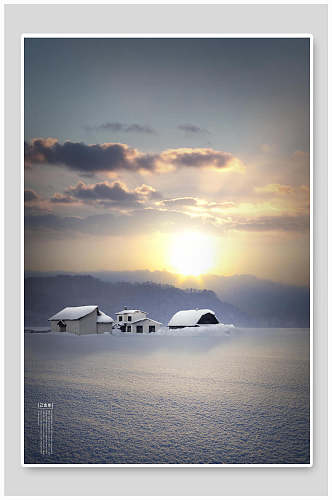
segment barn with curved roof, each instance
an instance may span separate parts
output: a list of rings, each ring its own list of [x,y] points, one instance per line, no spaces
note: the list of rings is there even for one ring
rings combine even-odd
[[[205,309],[195,309],[193,310],[182,310],[175,313],[171,319],[168,324],[169,328],[172,329],[190,327],[198,327],[201,325],[209,325],[218,324],[219,322],[213,310]]]

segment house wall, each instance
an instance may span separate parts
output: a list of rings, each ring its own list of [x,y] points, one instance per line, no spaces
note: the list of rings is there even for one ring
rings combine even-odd
[[[97,333],[101,333],[110,332],[112,331],[112,323],[97,323]]]
[[[136,313],[131,313],[133,314],[128,313],[120,315],[117,315],[117,321],[122,323],[130,323],[139,319],[144,318],[146,317],[146,313],[140,312]],[[128,316],[131,316],[131,321],[128,321]],[[122,320],[121,321],[119,320],[119,316],[122,316]]]
[[[66,325],[66,332],[71,333],[80,334],[80,321],[82,320],[64,320],[64,322]]]
[[[97,312],[93,310],[93,312],[86,316],[78,320],[63,320],[66,325],[66,332],[78,334],[78,335],[85,334],[93,334],[97,333]],[[57,324],[60,320],[51,320],[50,322],[51,326],[51,330],[55,332],[61,332],[60,328]]]
[[[161,326],[159,323],[153,320],[147,319],[148,320],[140,321],[136,322],[136,323],[131,325],[131,333],[136,333],[136,327],[139,326],[143,326],[143,333],[149,333],[149,327],[150,325],[154,325],[155,327],[155,331],[159,331],[158,330]]]
[[[97,333],[97,312],[96,310],[84,317],[79,320],[79,332],[73,331],[73,333],[77,333],[81,335],[84,334],[93,334]],[[73,330],[69,330],[67,331],[71,331]],[[75,325],[74,328],[76,328]]]
[[[58,320],[51,320],[50,323],[51,330],[55,332],[60,332],[60,327],[56,324],[60,321]]]
[[[63,320],[66,325],[66,332],[79,334],[80,332],[80,320]],[[60,321],[58,320],[51,320],[51,330],[55,332],[61,332],[61,328],[56,324]]]

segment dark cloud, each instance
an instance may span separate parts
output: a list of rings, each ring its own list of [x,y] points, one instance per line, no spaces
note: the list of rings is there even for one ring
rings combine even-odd
[[[106,122],[96,127],[89,127],[87,128],[94,129],[102,129],[110,131],[115,132],[123,131],[125,125],[119,122]]]
[[[68,187],[63,194],[59,193],[54,194],[50,201],[54,203],[75,203],[79,202],[88,203],[95,203],[107,207],[115,206],[120,207],[137,207],[149,200],[154,200],[161,199],[161,193],[151,186],[144,184],[131,191],[123,182],[115,181],[111,183],[106,181],[93,184],[87,184],[80,181],[74,186]]]
[[[156,131],[150,127],[145,125],[135,124],[130,124],[132,125],[128,125],[125,130],[127,132],[135,133],[148,134],[156,134]]]
[[[187,123],[185,124],[180,124],[177,128],[182,131],[183,131],[188,134],[207,134],[211,133],[209,131],[198,126],[193,124]]]
[[[180,227],[184,227],[198,230],[199,225],[199,221],[194,221],[187,216],[179,213],[173,213],[171,217],[168,212],[162,212],[154,210],[144,209],[137,209],[129,215],[121,213],[108,213],[84,217],[63,217],[53,214],[25,215],[25,229],[36,232],[41,236],[60,238],[76,236],[83,234],[89,234],[99,236],[114,236],[133,235],[150,234],[156,230],[156,223],[159,231],[163,232],[175,231]]]
[[[309,216],[302,215],[296,216],[253,217],[247,218],[239,216],[222,219],[213,217],[208,218],[194,217],[175,211],[163,211],[151,209],[138,208],[127,214],[113,212],[85,217],[62,217],[52,214],[30,214],[25,217],[25,226],[26,230],[38,231],[40,235],[49,235],[51,231],[54,237],[62,238],[67,235],[71,237],[75,234],[89,234],[98,236],[150,234],[157,230],[166,233],[174,233],[185,228],[188,231],[202,231],[217,234],[221,234],[231,230],[250,232],[269,232],[273,231],[284,232],[298,232],[303,233],[309,231]]]
[[[37,201],[40,199],[39,195],[33,190],[29,189],[24,191],[24,201],[25,203],[29,203]]]
[[[203,210],[218,209],[225,209],[232,208],[235,206],[234,202],[212,202],[202,199],[191,197],[177,197],[179,198],[168,199],[160,201],[157,205],[173,209],[178,209],[190,207],[198,207]]]
[[[52,142],[48,139],[34,139],[25,150],[26,157],[29,163],[56,165],[63,165],[73,170],[78,170],[84,172],[111,171],[113,170],[130,168],[127,157],[128,153],[130,152],[126,146],[119,144],[88,145],[82,142],[76,143],[69,141],[61,144],[56,140]]]
[[[77,201],[72,196],[66,195],[60,193],[56,193],[50,198],[50,202],[54,203],[63,204],[67,204],[76,203]]]
[[[217,169],[221,169],[229,167],[236,158],[230,153],[222,151],[214,150],[210,148],[181,148],[177,149],[169,150],[161,153],[161,157],[170,162],[174,167],[197,167],[195,168],[213,167]]]
[[[77,185],[66,189],[65,193],[78,199],[83,201],[98,200],[111,202],[116,205],[117,204],[134,205],[132,206],[138,205],[140,197],[135,191],[129,191],[125,184],[118,181],[109,184],[107,181],[89,185],[87,185],[80,180]]]
[[[149,134],[156,134],[156,132],[151,126],[134,123],[132,124],[126,124],[119,122],[106,122],[102,124],[95,127],[86,127],[89,129],[94,129],[105,130],[113,132],[124,132],[128,133]]]
[[[158,154],[143,153],[124,144],[116,143],[108,143],[88,145],[82,142],[75,142],[67,141],[62,144],[56,139],[50,138],[46,139],[40,138],[25,144],[25,155],[26,165],[41,164],[64,166],[70,169],[86,174],[92,174],[102,171],[110,172],[121,170],[137,171],[143,169],[150,171],[164,172],[170,169],[186,167],[203,168],[209,167],[219,169],[237,167],[243,163],[230,153],[209,148],[183,148],[166,150]]]

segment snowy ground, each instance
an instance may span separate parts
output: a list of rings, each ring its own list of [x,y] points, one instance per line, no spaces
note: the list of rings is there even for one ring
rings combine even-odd
[[[119,330],[113,330],[112,335],[137,336],[182,336],[180,337],[187,336],[191,337],[194,336],[219,336],[228,335],[232,332],[235,332],[236,330],[233,325],[226,325],[218,324],[214,325],[195,327],[189,327],[178,329],[169,329],[168,327],[164,326],[159,329],[154,333],[124,333]]]
[[[30,326],[24,328],[24,333],[44,333],[51,332],[51,328],[48,326],[40,327]]]
[[[74,464],[189,464],[193,463],[258,464],[300,464],[309,462],[309,394],[309,329],[237,329],[228,334],[221,329],[208,327],[189,330],[167,331],[158,335],[118,334],[83,335],[44,333],[25,333],[25,463]],[[50,457],[40,455],[37,407],[39,401],[54,402],[54,451]]]
[[[102,334],[98,334],[98,336],[103,335],[111,335],[128,337],[143,336],[182,336],[218,336],[229,335],[236,332],[238,330],[232,325],[228,325],[219,324],[215,325],[211,325],[196,327],[189,327],[178,329],[170,329],[166,326],[161,327],[156,333],[131,333],[123,332],[119,329],[113,329],[109,332]],[[25,327],[25,333],[46,333],[52,330],[46,326],[44,327]],[[59,335],[70,335],[70,333],[66,332]],[[58,335],[59,333],[52,332]]]

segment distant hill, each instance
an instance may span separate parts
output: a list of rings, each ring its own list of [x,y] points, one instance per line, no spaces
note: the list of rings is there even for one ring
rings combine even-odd
[[[25,326],[32,326],[46,325],[49,317],[66,306],[73,306],[93,304],[99,305],[101,310],[115,318],[115,313],[124,307],[141,309],[148,312],[149,316],[163,323],[167,324],[173,314],[180,309],[207,308],[214,310],[217,316],[223,323],[231,323],[244,326],[250,322],[248,315],[242,312],[236,307],[220,300],[212,290],[183,290],[170,285],[163,285],[150,282],[138,283],[118,282],[114,283],[106,282],[88,275],[59,275],[52,277],[31,277],[25,279]]]
[[[206,276],[205,285],[215,291],[219,298],[233,304],[256,321],[257,326],[310,327],[310,291],[309,287],[292,285],[263,280],[251,275],[215,276]]]
[[[162,322],[168,321],[174,310],[193,307],[208,307],[214,309],[225,321],[243,326],[264,327],[310,327],[310,291],[308,287],[289,285],[261,279],[251,275],[237,275],[229,276],[205,275],[200,278],[207,289],[191,292],[183,288],[197,288],[197,281],[189,277],[181,284],[182,288],[177,288],[178,276],[165,271],[136,270],[138,271],[105,271],[78,274],[74,273],[27,273],[26,290],[31,290],[26,298],[28,306],[26,310],[32,325],[45,324],[45,311],[50,310],[51,314],[61,304],[69,305],[74,299],[76,305],[91,302],[95,302],[112,314],[124,305],[144,308]],[[88,295],[90,285],[93,292]],[[67,285],[69,291],[66,296],[66,289]]]

